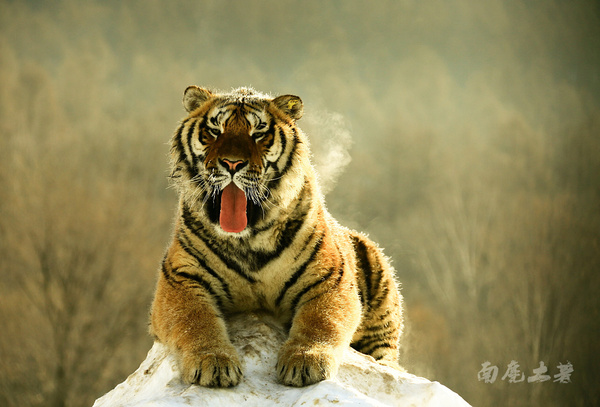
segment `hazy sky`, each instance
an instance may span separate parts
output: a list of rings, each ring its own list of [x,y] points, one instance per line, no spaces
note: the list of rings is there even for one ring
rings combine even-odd
[[[312,136],[317,165],[327,181],[351,160],[348,150],[353,146],[378,155],[392,133],[414,140],[415,134],[428,133],[441,148],[474,141],[484,143],[507,123],[518,122],[531,131],[560,137],[566,130],[600,113],[600,2],[587,0],[567,1],[552,0],[526,1],[482,0],[423,1],[395,0],[371,2],[357,1],[300,1],[276,0],[247,2],[230,0],[190,1],[16,1],[0,1],[0,79],[7,93],[18,76],[31,71],[41,73],[66,111],[75,118],[94,117],[108,110],[115,117],[139,116],[146,123],[152,120],[152,140],[166,140],[183,111],[180,102],[183,89],[191,84],[227,90],[239,86],[253,86],[264,92],[297,94],[304,100],[306,114],[301,126]]]

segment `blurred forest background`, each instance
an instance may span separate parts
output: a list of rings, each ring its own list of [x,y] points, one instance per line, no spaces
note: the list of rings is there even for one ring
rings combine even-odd
[[[311,136],[315,162],[326,186],[329,209],[344,224],[370,233],[393,259],[406,301],[407,328],[402,362],[410,372],[444,383],[475,406],[599,406],[600,258],[600,2],[589,0],[442,0],[352,1],[110,0],[16,1],[0,0],[0,373],[0,406],[88,406],[135,370],[151,346],[146,323],[158,268],[168,241],[177,198],[167,182],[167,141],[184,112],[181,103],[183,89],[191,83],[223,90],[248,85],[273,94],[292,93],[304,98],[306,114],[299,124]],[[500,379],[513,359],[527,377],[543,361],[553,377],[560,363],[574,365],[570,383],[513,383]],[[500,369],[495,383],[478,381],[478,373],[486,360]]]

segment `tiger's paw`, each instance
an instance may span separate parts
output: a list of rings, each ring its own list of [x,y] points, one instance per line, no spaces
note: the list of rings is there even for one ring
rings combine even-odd
[[[232,349],[228,351],[223,350],[184,354],[181,363],[181,370],[182,380],[187,383],[196,384],[207,387],[231,387],[237,385],[240,381],[242,377],[242,369],[236,350]]]
[[[339,363],[331,347],[298,344],[288,340],[282,347],[279,353],[277,369],[279,380],[282,384],[290,386],[299,387],[307,386],[332,377],[336,374]]]

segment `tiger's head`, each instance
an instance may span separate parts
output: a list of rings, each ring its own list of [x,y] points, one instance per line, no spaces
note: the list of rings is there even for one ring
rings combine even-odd
[[[295,123],[303,115],[303,102],[298,96],[288,95],[272,98],[249,88],[239,88],[230,93],[220,94],[195,86],[190,86],[184,91],[183,104],[189,115],[182,122],[172,138],[172,178],[176,180],[183,198],[188,206],[203,213],[209,221],[226,233],[239,233],[256,224],[271,207],[280,206],[282,197],[290,194],[290,190],[301,188],[303,181],[297,176],[302,167],[302,155],[308,162],[307,143]]]

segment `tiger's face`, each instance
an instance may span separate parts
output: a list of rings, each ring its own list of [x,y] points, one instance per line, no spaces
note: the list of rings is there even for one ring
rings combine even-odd
[[[208,219],[227,233],[239,233],[256,223],[271,202],[273,188],[292,164],[289,159],[294,153],[296,140],[295,121],[302,116],[302,101],[297,96],[287,95],[273,99],[246,88],[239,89],[229,94],[214,94],[207,90],[192,86],[184,92],[184,105],[190,114],[182,123],[173,139],[174,176],[182,178],[184,182],[183,192],[191,205],[200,201]]]

